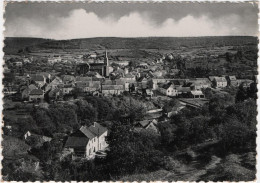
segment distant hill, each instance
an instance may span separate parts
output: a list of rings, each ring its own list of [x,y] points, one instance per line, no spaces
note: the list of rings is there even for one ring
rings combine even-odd
[[[26,49],[24,48],[29,47],[40,44],[42,43],[52,41],[49,39],[36,38],[18,37],[6,37],[4,41],[4,47],[3,49],[5,53],[9,54],[16,53],[21,49]]]
[[[6,38],[5,42],[6,46],[3,50],[7,53],[11,51],[17,50],[22,48],[29,47],[33,49],[86,49],[93,50],[116,49],[173,49],[177,47],[192,47],[196,46],[200,47],[208,47],[213,45],[215,46],[232,45],[257,44],[257,37],[245,36],[218,36],[216,37],[156,37],[134,38],[127,38],[109,37],[87,38],[80,39],[62,40],[52,40],[37,38]]]

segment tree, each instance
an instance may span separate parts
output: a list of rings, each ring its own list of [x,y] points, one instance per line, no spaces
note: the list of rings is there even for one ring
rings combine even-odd
[[[231,62],[232,58],[231,54],[228,52],[225,53],[226,60],[227,62]]]
[[[115,122],[111,128],[111,132],[108,136],[106,140],[109,145],[110,151],[109,150],[106,160],[109,166],[109,170],[112,175],[116,175],[129,174],[136,172],[140,173],[157,169],[161,166],[162,158],[160,151],[156,150],[157,146],[160,141],[158,136],[152,132],[147,131],[138,133],[134,131],[130,123],[124,124],[120,122]]]
[[[75,98],[73,99],[77,99],[81,92],[80,88],[74,88],[71,92],[71,95]]]
[[[236,102],[241,102],[249,98],[248,95],[246,88],[243,86],[243,82],[239,87],[236,95]]]
[[[247,93],[248,97],[252,98],[256,100],[257,98],[257,90],[258,92],[257,88],[257,84],[254,82],[255,83],[251,83],[249,89],[248,87]]]
[[[166,101],[166,102],[163,107],[163,110],[166,114],[167,112],[167,116],[169,112],[171,112],[173,107],[179,104],[178,100],[174,99],[169,100],[171,101]]]

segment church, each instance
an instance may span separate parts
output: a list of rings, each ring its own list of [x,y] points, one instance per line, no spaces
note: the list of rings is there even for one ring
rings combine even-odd
[[[83,76],[88,72],[90,71],[99,73],[101,75],[104,77],[109,77],[110,71],[110,67],[111,69],[107,54],[107,51],[105,51],[105,54],[104,63],[81,63],[77,65],[76,70],[76,74],[79,75],[83,75]]]

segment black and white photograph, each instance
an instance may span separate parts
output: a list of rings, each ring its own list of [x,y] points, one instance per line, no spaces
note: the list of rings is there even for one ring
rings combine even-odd
[[[1,169],[2,181],[56,181],[84,181],[120,181],[124,182],[159,181],[202,181],[206,182],[241,181],[256,181],[257,134],[258,34],[258,2],[125,2],[62,1],[58,2],[3,1],[4,17],[2,72],[2,150]]]

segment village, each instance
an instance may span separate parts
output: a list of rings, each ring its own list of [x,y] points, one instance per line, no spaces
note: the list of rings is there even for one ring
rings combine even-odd
[[[259,68],[258,64],[259,48],[259,4],[255,2],[176,2],[145,2],[79,1],[58,1],[47,2],[40,0],[36,3],[26,0],[4,0],[2,4],[2,101],[1,180],[7,182],[170,182],[253,182],[257,180],[257,163],[259,146],[257,146],[258,102]]]
[[[4,67],[4,108],[5,122],[4,131],[6,138],[10,138],[10,143],[22,143],[26,148],[25,154],[39,148],[44,147],[44,143],[59,139],[62,144],[62,151],[56,155],[61,160],[69,156],[74,160],[79,159],[89,160],[105,158],[110,148],[106,140],[107,135],[111,132],[111,122],[101,118],[85,119],[76,115],[77,127],[65,127],[57,133],[33,130],[30,126],[26,127],[17,124],[22,121],[28,121],[32,115],[32,110],[42,109],[47,110],[50,105],[77,105],[83,101],[100,97],[115,100],[121,97],[125,100],[129,99],[129,107],[132,111],[131,100],[139,100],[148,106],[142,118],[133,120],[135,132],[151,131],[159,136],[162,135],[157,125],[169,122],[174,115],[186,108],[193,110],[202,109],[204,105],[208,103],[212,94],[223,95],[234,93],[240,88],[247,90],[257,83],[256,73],[254,65],[246,65],[243,61],[241,47],[237,47],[238,51],[234,51],[227,53],[222,52],[218,55],[199,54],[194,56],[190,56],[170,53],[162,54],[152,61],[128,61],[116,60],[111,57],[108,49],[97,52],[93,51],[82,55],[61,55],[57,54],[40,56],[35,52],[18,56],[6,55]],[[225,63],[240,59],[249,72],[243,72],[244,76],[236,74],[242,68],[229,68],[213,64],[221,62]],[[33,159],[31,164],[33,171],[39,171],[39,161]],[[119,119],[129,121],[129,114],[125,113]],[[19,155],[19,152],[13,152],[15,156]],[[100,111],[104,110],[101,105]],[[203,75],[205,71],[209,72]]]

